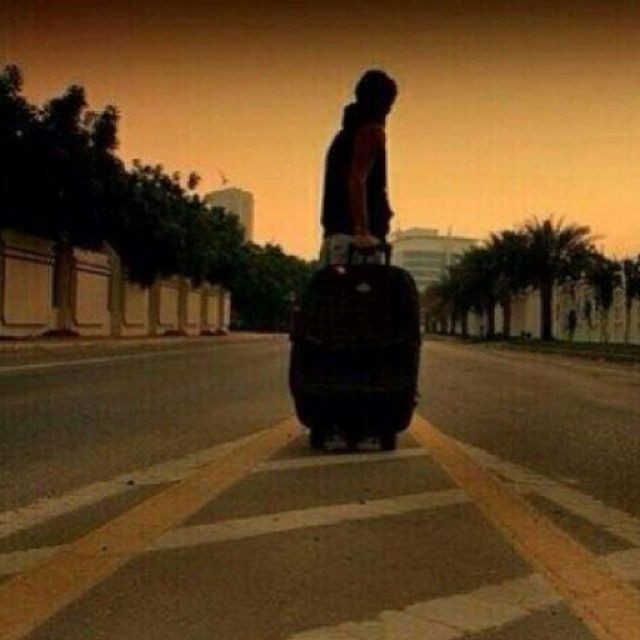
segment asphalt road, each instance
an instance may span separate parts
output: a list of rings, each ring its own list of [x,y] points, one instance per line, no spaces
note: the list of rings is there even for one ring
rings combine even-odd
[[[124,348],[86,347],[57,352],[0,355],[0,637],[42,639],[117,639],[300,640],[380,638],[573,640],[640,637],[640,600],[634,587],[640,582],[640,371],[632,366],[603,364],[437,341],[424,343],[418,419],[395,453],[380,453],[366,443],[357,454],[346,454],[338,442],[324,456],[310,453],[302,430],[288,419],[293,413],[286,386],[288,344],[282,337],[255,341],[210,341]]]

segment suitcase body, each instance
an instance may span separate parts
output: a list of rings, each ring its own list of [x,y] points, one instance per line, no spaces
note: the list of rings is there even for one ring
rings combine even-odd
[[[291,337],[292,342],[289,381],[299,420],[310,429],[312,446],[320,447],[326,438],[337,432],[344,436],[351,448],[366,437],[378,437],[384,449],[394,448],[396,433],[406,428],[410,422],[416,402],[421,337],[420,332],[418,294],[412,277],[401,268],[385,265],[355,265],[342,268],[327,267],[317,272],[302,297],[294,315]]]

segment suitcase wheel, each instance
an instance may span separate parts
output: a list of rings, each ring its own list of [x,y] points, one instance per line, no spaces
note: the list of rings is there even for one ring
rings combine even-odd
[[[326,434],[324,429],[316,428],[311,428],[309,436],[309,444],[311,449],[316,450],[324,450],[326,438]]]
[[[380,444],[381,450],[386,451],[391,451],[396,449],[397,443],[397,433],[394,431],[386,431],[380,434]]]

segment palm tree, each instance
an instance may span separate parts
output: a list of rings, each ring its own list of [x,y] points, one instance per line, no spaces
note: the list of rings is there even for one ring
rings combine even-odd
[[[442,333],[446,333],[448,328],[453,309],[454,302],[452,292],[452,282],[447,273],[439,281],[434,283],[427,287],[423,295],[423,306],[425,314],[425,323],[429,330],[438,331]]]
[[[511,333],[511,304],[513,296],[523,290],[526,286],[526,276],[525,263],[527,252],[527,240],[525,235],[520,231],[505,230],[498,233],[492,233],[488,245],[489,251],[494,255],[497,269],[495,285],[496,298],[503,311],[503,334],[505,338],[509,338]]]
[[[640,255],[635,259],[625,259],[622,263],[622,272],[625,296],[625,343],[629,343],[630,339],[631,319],[631,310],[634,299],[640,299]]]
[[[555,283],[565,278],[579,278],[584,265],[584,255],[592,250],[593,237],[588,226],[566,225],[562,219],[555,221],[552,217],[542,220],[535,218],[525,223],[523,229],[526,239],[526,280],[540,291],[541,303],[540,316],[541,338],[546,341],[553,340],[552,321],[553,287]]]
[[[609,312],[614,300],[614,292],[617,286],[621,285],[620,264],[616,261],[612,260],[598,253],[593,253],[590,257],[589,264],[585,274],[587,282],[593,287],[595,298],[597,303],[600,308],[601,342],[608,342],[608,322]]]
[[[483,315],[487,322],[485,337],[492,340],[495,336],[495,307],[497,299],[497,290],[496,283],[498,282],[500,270],[497,257],[488,246],[483,247],[474,247],[463,254],[457,266],[456,277],[459,281],[460,296],[467,306],[467,310],[471,308]]]

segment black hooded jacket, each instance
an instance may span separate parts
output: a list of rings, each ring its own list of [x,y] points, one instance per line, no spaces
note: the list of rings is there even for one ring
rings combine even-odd
[[[365,113],[356,103],[347,106],[344,111],[342,127],[331,143],[326,158],[322,212],[322,222],[325,237],[336,234],[354,235],[355,231],[349,195],[349,183],[353,153],[355,135],[359,127],[368,124],[382,124],[381,120]],[[388,202],[387,187],[386,149],[381,149],[375,158],[366,180],[366,210],[369,232],[380,240],[384,240],[389,230],[389,223],[392,213]]]

